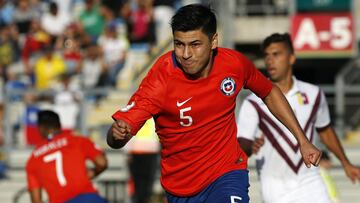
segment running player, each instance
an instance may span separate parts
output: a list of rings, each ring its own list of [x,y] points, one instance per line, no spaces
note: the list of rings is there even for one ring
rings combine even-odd
[[[243,103],[239,113],[238,124],[238,140],[243,148],[249,156],[252,150],[259,151],[257,163],[260,176],[263,200],[267,203],[286,203],[290,202],[303,203],[313,202],[320,203],[329,203],[331,202],[319,172],[319,168],[305,168],[302,162],[301,148],[290,132],[275,118],[267,108],[265,103],[254,95],[250,95]],[[266,68],[271,80],[275,83],[285,95],[308,139],[313,143],[317,132],[323,142],[340,160],[348,177],[354,182],[360,178],[360,169],[352,165],[347,158],[339,141],[331,125],[328,106],[324,94],[319,87],[299,80],[293,76],[292,67],[295,62],[295,57],[290,35],[286,33],[282,34],[276,33],[266,38],[263,43],[263,50]]]
[[[237,142],[236,135],[237,130],[234,111],[238,93],[243,87],[252,90],[258,97],[262,98],[275,115],[291,129],[301,146],[305,163],[310,167],[311,164],[317,165],[321,154],[306,138],[280,90],[261,74],[251,62],[242,54],[230,49],[218,47],[218,35],[216,31],[216,18],[214,13],[207,7],[197,4],[192,4],[180,8],[171,20],[174,45],[174,50],[163,55],[156,61],[136,92],[130,99],[128,106],[116,112],[113,116],[114,122],[108,132],[107,139],[108,144],[114,148],[122,148],[150,117],[154,117],[157,131],[162,146],[161,153],[161,183],[166,191],[168,202],[173,203],[181,202],[196,203],[202,202],[213,203],[223,203],[248,202],[248,183],[247,157]]]
[[[107,160],[103,151],[97,147],[90,139],[82,136],[76,136],[69,133],[65,133],[61,131],[61,126],[58,114],[52,111],[45,110],[38,113],[38,125],[40,134],[46,138],[32,153],[26,165],[27,178],[28,184],[28,189],[30,193],[32,203],[42,203],[41,193],[41,189],[45,189],[51,203],[79,203],[83,202],[102,203],[108,202],[99,196],[92,184],[91,179],[103,172],[107,167]],[[90,159],[96,166],[92,169],[87,169],[85,161]]]

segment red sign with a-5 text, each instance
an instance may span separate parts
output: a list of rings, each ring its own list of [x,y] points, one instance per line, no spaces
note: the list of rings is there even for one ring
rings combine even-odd
[[[293,43],[296,53],[301,56],[316,57],[333,57],[340,56],[338,57],[351,56],[354,52],[354,22],[351,13],[348,12],[344,13],[330,13],[298,14],[292,17],[291,32]]]

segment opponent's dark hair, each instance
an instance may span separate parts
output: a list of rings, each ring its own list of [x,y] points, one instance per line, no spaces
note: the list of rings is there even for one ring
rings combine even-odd
[[[271,45],[269,44],[276,43],[284,43],[290,53],[293,54],[294,52],[294,50],[290,35],[288,34],[290,33],[279,34],[281,33],[275,33],[265,38],[262,44],[261,49],[263,53],[267,47]]]
[[[213,11],[209,7],[199,4],[191,4],[180,8],[172,18],[171,23],[172,32],[179,31],[186,32],[200,29],[204,33],[210,38],[216,33],[217,26],[216,17]]]
[[[37,115],[38,119],[37,122],[39,126],[43,126],[49,128],[56,129],[60,129],[61,127],[60,119],[58,114],[53,111],[49,110],[41,110],[43,111],[39,111]]]

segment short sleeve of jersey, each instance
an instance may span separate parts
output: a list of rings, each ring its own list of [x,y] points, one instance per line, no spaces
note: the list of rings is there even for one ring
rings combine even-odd
[[[322,90],[321,92],[319,93],[321,94],[319,107],[317,113],[316,117],[315,126],[317,128],[322,128],[328,126],[330,123],[331,122],[330,117],[328,106],[325,95]]]
[[[244,88],[249,89],[254,93],[260,98],[262,99],[266,97],[270,92],[272,89],[272,85],[271,81],[266,78],[255,66],[250,60],[243,56],[242,56],[241,60],[244,65],[245,69],[245,74],[244,72],[245,77],[245,81]]]
[[[246,99],[243,103],[241,107],[238,115],[237,128],[238,128],[237,135],[238,138],[244,138],[250,140],[254,140],[259,130],[258,128],[259,118],[258,114],[254,106]]]
[[[128,123],[131,127],[131,134],[135,135],[137,132],[148,119],[159,112],[163,103],[164,96],[166,88],[166,81],[165,74],[161,71],[165,71],[167,64],[165,66],[161,57],[154,65],[146,76],[141,83],[138,89],[131,98],[126,108],[120,110],[113,114],[112,118],[116,120],[123,120]]]
[[[78,145],[82,147],[82,152],[84,152],[86,158],[93,160],[98,156],[104,153],[103,150],[88,138],[80,136],[76,137],[79,139],[80,145]]]
[[[33,170],[34,170],[32,165],[33,163],[30,157],[30,159],[27,164],[26,167],[27,181],[28,189],[29,191],[33,189],[40,188],[41,186],[36,177]]]

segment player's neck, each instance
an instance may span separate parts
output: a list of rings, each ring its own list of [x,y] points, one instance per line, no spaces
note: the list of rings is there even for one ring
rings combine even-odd
[[[281,93],[286,94],[292,87],[294,82],[292,76],[293,75],[290,75],[288,76],[282,80],[274,83],[279,87],[279,89],[283,92]]]
[[[52,138],[53,140],[53,137],[61,133],[61,130],[59,129],[54,130],[56,129],[52,130],[49,130],[48,134],[47,135],[47,139],[51,140]]]

